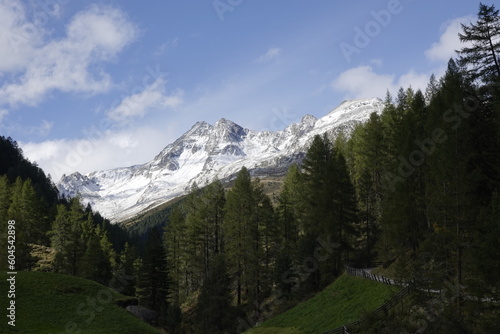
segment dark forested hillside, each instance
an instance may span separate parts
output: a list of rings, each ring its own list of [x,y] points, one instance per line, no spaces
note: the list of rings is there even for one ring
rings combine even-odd
[[[22,179],[30,179],[37,194],[39,196],[43,197],[47,204],[51,205],[56,203],[58,198],[57,190],[51,179],[45,175],[41,168],[24,158],[21,150],[16,141],[9,137],[0,136],[0,175],[5,175],[11,184],[19,177]]]
[[[16,233],[16,270],[31,270],[39,267],[37,263],[41,259],[39,254],[35,254],[34,249],[41,247],[48,247],[53,250],[52,259],[44,269],[88,277],[101,282],[107,277],[111,278],[112,265],[116,263],[116,252],[122,250],[129,239],[127,233],[118,226],[113,225],[98,213],[92,211],[91,206],[83,207],[78,198],[72,199],[59,198],[57,189],[52,182],[37,165],[27,160],[16,142],[10,138],[0,137],[0,225],[2,236],[0,243],[0,254],[7,259],[6,235],[8,221],[15,221]],[[101,251],[104,260],[100,262],[96,258],[100,253],[86,254],[91,251]],[[99,273],[104,277],[98,278],[94,272],[101,270],[108,273]],[[8,263],[3,260],[0,265],[3,270]],[[94,268],[98,261],[100,267]]]

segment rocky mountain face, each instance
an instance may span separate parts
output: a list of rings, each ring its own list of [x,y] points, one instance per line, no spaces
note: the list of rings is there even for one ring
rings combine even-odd
[[[285,130],[273,132],[267,131],[257,132],[246,129],[226,119],[221,119],[213,125],[200,121],[174,142],[166,146],[153,160],[142,165],[95,172],[84,175],[77,173],[62,177],[57,186],[60,192],[67,196],[80,196],[84,204],[89,203],[104,216],[115,222],[119,222],[188,192],[194,182],[201,187],[217,178],[222,180],[232,178],[244,166],[250,170],[253,175],[263,176],[274,175],[283,175],[290,164],[301,161],[315,135],[326,133],[332,137],[341,132],[350,132],[358,122],[366,121],[372,112],[381,113],[384,103],[378,99],[365,99],[363,100],[345,101],[327,115],[319,119],[309,115],[304,116],[300,123],[291,124]]]

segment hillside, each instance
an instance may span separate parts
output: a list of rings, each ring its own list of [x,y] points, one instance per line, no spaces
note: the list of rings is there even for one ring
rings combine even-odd
[[[391,297],[397,288],[361,278],[343,275],[329,286],[310,299],[300,304],[288,311],[278,316],[267,321],[255,328],[244,332],[247,334],[271,334],[275,333],[304,334],[318,334],[335,328],[354,321],[362,317],[367,312],[373,311]]]
[[[2,324],[2,333],[34,333],[38,334],[51,333],[109,334],[118,333],[124,334],[129,333],[159,333],[156,329],[144,323],[115,304],[118,299],[128,298],[115,292],[111,294],[108,288],[94,282],[80,278],[53,273],[33,272],[18,272],[16,279],[16,324],[15,328],[6,325],[6,320]],[[8,292],[7,281],[3,278],[0,282],[0,292]],[[8,300],[2,297],[2,310],[6,309]]]

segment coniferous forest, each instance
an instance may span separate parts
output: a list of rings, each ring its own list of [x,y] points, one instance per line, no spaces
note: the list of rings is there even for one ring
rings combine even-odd
[[[0,258],[7,258],[5,243],[8,219],[17,221],[17,248],[18,270],[42,270],[83,277],[107,285],[127,279],[119,292],[137,298],[139,305],[156,312],[158,319],[155,324],[171,333],[238,333],[290,308],[325,288],[344,272],[345,264],[363,268],[382,264],[383,269],[391,268],[394,278],[414,286],[414,305],[426,305],[419,296],[426,289],[441,289],[452,286],[457,297],[442,306],[437,321],[427,322],[426,333],[494,333],[499,326],[500,274],[500,81],[500,15],[495,7],[481,4],[476,24],[462,26],[461,41],[468,42],[448,64],[445,74],[439,78],[432,76],[425,91],[402,87],[394,97],[387,93],[383,113],[372,114],[366,123],[358,125],[351,133],[332,138],[327,134],[315,137],[301,164],[290,166],[278,195],[270,196],[264,192],[262,183],[243,167],[229,187],[218,180],[205,187],[194,186],[186,197],[174,204],[146,229],[130,233],[119,225],[113,225],[89,206],[83,207],[78,198],[60,198],[52,181],[36,165],[24,159],[20,148],[12,138],[0,137],[0,229],[3,233]],[[390,326],[400,332],[416,332],[421,328],[415,319],[403,313],[367,324],[364,332],[385,333]]]

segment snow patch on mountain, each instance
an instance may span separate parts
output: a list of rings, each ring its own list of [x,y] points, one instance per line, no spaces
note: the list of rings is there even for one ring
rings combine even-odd
[[[289,165],[301,160],[315,135],[327,134],[334,136],[341,132],[350,132],[356,124],[367,120],[372,112],[380,113],[384,105],[380,99],[363,99],[343,102],[327,115],[319,119],[309,115],[304,116],[299,123],[292,124],[281,131],[272,132],[268,131],[256,132],[242,127],[229,120],[222,118],[213,125],[203,122],[197,122],[194,126],[175,141],[164,148],[153,160],[142,165],[95,172],[84,175],[77,172],[61,178],[57,186],[62,195],[72,197],[78,195],[84,204],[90,203],[92,207],[113,222],[121,221],[134,216],[144,210],[149,209],[188,192],[194,182],[202,187],[217,178],[224,179],[234,175],[245,165],[252,173],[262,175],[283,174]]]

